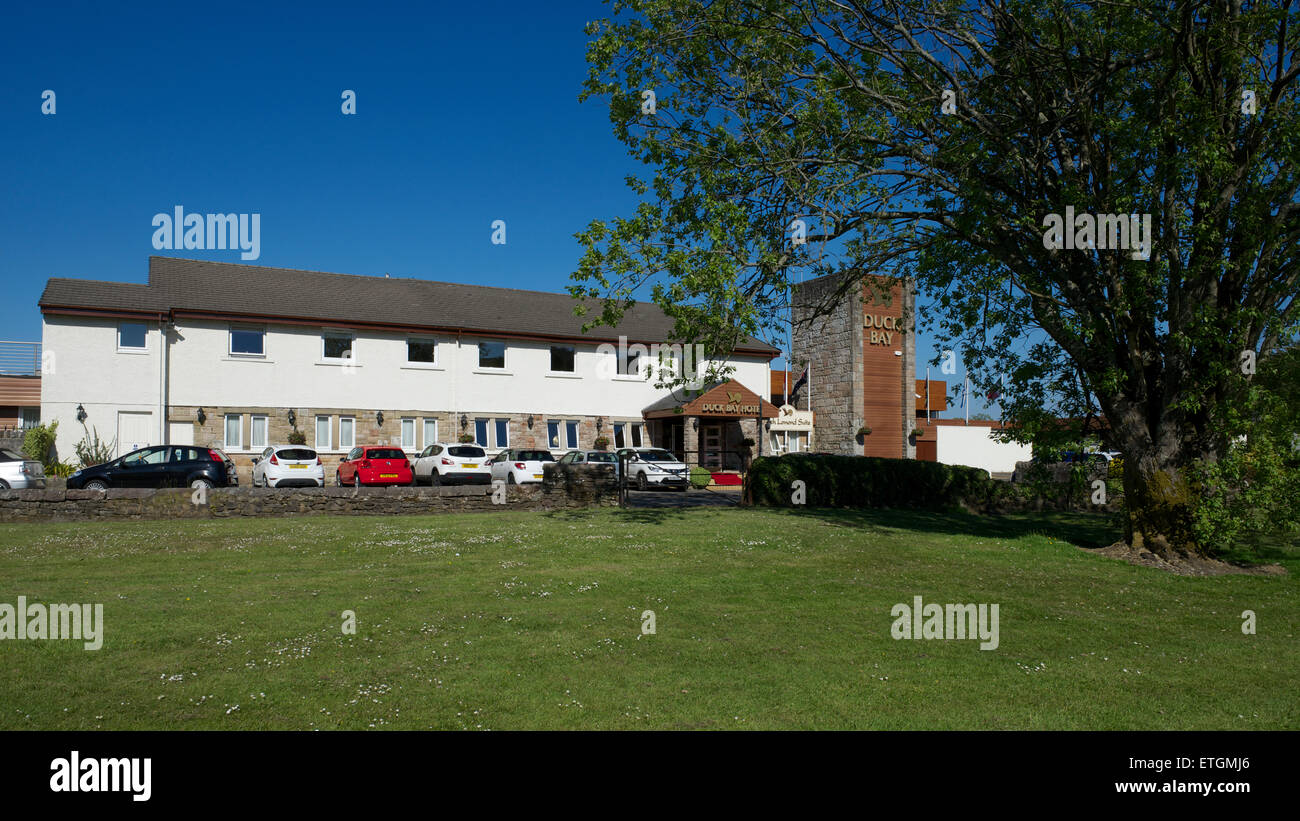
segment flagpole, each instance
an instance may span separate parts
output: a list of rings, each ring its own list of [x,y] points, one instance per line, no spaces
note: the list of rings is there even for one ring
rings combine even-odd
[[[965,423],[968,427],[969,421],[969,400],[970,384],[969,375],[967,374],[965,378],[964,398],[965,414]]]

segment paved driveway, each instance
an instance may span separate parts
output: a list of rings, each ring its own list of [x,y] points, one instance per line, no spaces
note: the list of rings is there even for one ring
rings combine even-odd
[[[702,506],[722,506],[731,507],[739,504],[741,498],[740,487],[717,487],[709,489],[688,489],[685,493],[668,490],[651,490],[645,491],[629,490],[628,495],[628,506],[635,508],[656,508]]]

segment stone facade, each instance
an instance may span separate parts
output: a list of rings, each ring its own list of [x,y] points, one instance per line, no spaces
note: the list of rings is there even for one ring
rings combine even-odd
[[[841,280],[837,275],[811,280],[796,287],[792,304],[792,372],[798,374],[811,362],[810,384],[801,390],[800,408],[807,407],[803,398],[811,395],[811,408],[815,414],[813,450],[839,454],[880,456],[890,458],[916,458],[915,442],[909,434],[915,425],[915,300],[912,282],[870,277],[861,287],[854,286],[836,300],[835,295]],[[862,428],[870,428],[870,434],[858,435]]]
[[[627,419],[602,416],[549,415],[539,412],[532,413],[533,425],[528,425],[529,413],[509,414],[428,410],[361,408],[294,408],[297,430],[306,436],[306,447],[317,449],[325,470],[327,483],[331,483],[340,460],[346,454],[339,446],[339,418],[355,418],[354,445],[401,445],[401,419],[415,419],[415,445],[403,449],[413,456],[430,443],[424,442],[423,419],[437,419],[439,441],[456,442],[462,433],[474,434],[475,418],[508,419],[509,447],[550,449],[558,455],[567,451],[561,430],[561,444],[557,447],[547,447],[547,421],[579,421],[578,448],[594,449],[596,438],[603,436],[613,441],[613,422],[643,423],[642,419]],[[170,408],[169,421],[172,425],[187,424],[193,427],[193,445],[223,449],[236,464],[241,484],[250,484],[254,457],[260,456],[260,451],[225,449],[225,416],[241,415],[241,442],[250,443],[252,418],[259,415],[267,417],[268,443],[276,445],[287,444],[291,431],[286,408],[204,406],[205,422],[201,426],[197,419],[197,407],[175,407]],[[317,415],[330,417],[332,449],[315,448],[315,427]],[[506,446],[487,448],[491,454]],[[384,418],[381,426],[376,419],[381,411]],[[462,414],[468,423],[461,427]]]
[[[321,514],[402,515],[461,512],[489,512],[505,510],[556,510],[618,505],[616,482],[611,474],[573,470],[558,472],[549,466],[543,483],[505,486],[505,504],[494,504],[491,486],[281,489],[230,488],[208,490],[205,504],[195,504],[194,490],[178,489],[45,490],[0,491],[0,523],[54,521],[138,520],[196,518],[274,517]]]

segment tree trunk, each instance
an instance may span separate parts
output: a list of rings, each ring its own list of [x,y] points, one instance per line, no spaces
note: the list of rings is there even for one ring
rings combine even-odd
[[[1126,516],[1126,540],[1133,549],[1148,551],[1167,560],[1198,558],[1208,555],[1207,546],[1199,544],[1193,526],[1193,489],[1188,479],[1186,468],[1190,463],[1185,454],[1169,448],[1151,448],[1146,450],[1126,453],[1123,476]]]

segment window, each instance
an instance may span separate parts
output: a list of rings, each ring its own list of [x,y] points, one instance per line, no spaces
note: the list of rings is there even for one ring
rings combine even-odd
[[[353,338],[351,334],[333,333],[322,334],[322,357],[327,360],[339,360],[352,358]]]
[[[504,343],[496,342],[481,342],[477,345],[479,349],[479,368],[505,369],[505,355],[506,347]]]
[[[321,416],[317,416],[315,420],[315,447],[317,451],[328,451],[333,450],[331,432],[331,417],[326,415]]]
[[[488,436],[488,419],[478,418],[475,421],[475,443],[482,447],[489,447]]]
[[[623,448],[627,446],[625,442],[625,425],[617,422],[614,426],[614,448]]]
[[[634,376],[639,375],[639,361],[645,352],[645,346],[638,344],[626,346],[626,350],[616,354],[619,357],[617,373],[620,375],[630,375]]]
[[[547,443],[548,447],[555,448],[559,448],[559,432],[560,422],[556,421],[547,421]]]
[[[264,345],[265,331],[257,329],[237,328],[232,327],[229,332],[229,353],[233,356],[264,356],[265,352]]]
[[[426,447],[438,441],[438,426],[437,419],[423,419],[423,442]]]
[[[495,435],[496,437],[495,446],[504,448],[509,446],[508,424],[508,420],[504,419],[497,419],[495,422]]]
[[[339,424],[339,450],[349,450],[355,446],[355,417],[340,417]]]
[[[157,446],[136,452],[135,454],[123,459],[123,464],[137,466],[166,464],[170,450],[170,448],[165,446]]]
[[[224,446],[226,450],[237,450],[242,449],[242,415],[233,415],[225,415],[225,433]]]
[[[630,447],[637,448],[649,446],[648,440],[643,442],[643,425],[634,423],[614,423],[614,448]]]
[[[118,325],[118,349],[142,350],[146,349],[147,326],[143,323],[125,322]]]
[[[267,447],[268,419],[266,416],[260,416],[254,415],[251,421],[250,442],[249,444],[251,449],[258,449]]]
[[[415,441],[416,433],[415,418],[403,418],[400,423],[401,439],[401,447],[404,449],[414,450],[416,445]]]
[[[642,425],[638,424],[633,424],[630,426],[631,430],[632,447],[636,447],[638,448],[643,446],[642,435]]]
[[[407,362],[432,364],[436,362],[436,343],[430,340],[409,339],[407,343]]]
[[[579,423],[573,420],[565,421],[566,442],[565,445],[568,448],[578,448],[578,437]]]
[[[39,426],[40,422],[40,407],[25,407],[20,409],[20,425],[23,430],[27,430]]]
[[[571,345],[550,345],[550,370],[553,372],[566,372],[571,373],[575,371],[575,360],[574,347]]]

